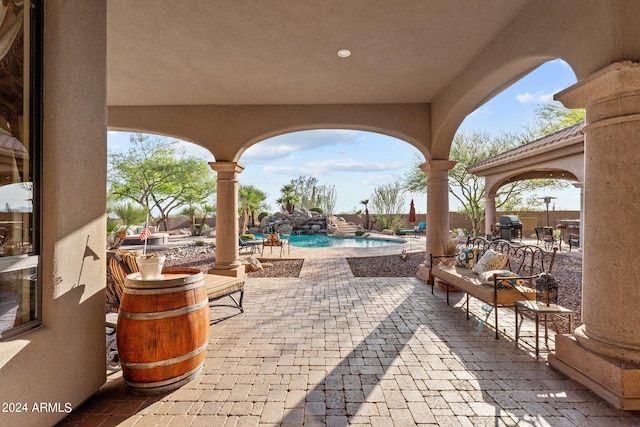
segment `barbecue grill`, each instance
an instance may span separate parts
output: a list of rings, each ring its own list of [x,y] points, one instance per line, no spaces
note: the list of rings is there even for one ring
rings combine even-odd
[[[500,238],[504,240],[510,241],[512,239],[522,239],[522,223],[519,218],[519,217],[511,215],[502,215],[499,219],[500,234]]]

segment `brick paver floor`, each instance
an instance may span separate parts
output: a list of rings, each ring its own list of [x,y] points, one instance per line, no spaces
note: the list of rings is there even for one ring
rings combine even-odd
[[[529,347],[516,347],[513,341],[513,312],[505,308],[502,317],[507,335],[496,341],[491,327],[476,318],[467,321],[461,307],[447,307],[443,291],[432,294],[430,288],[415,278],[353,278],[345,259],[306,260],[300,278],[247,279],[244,313],[213,324],[210,331],[210,343],[203,372],[194,381],[171,393],[152,396],[138,396],[124,386],[121,378],[111,380],[104,389],[64,420],[62,425],[147,426],[435,426],[640,426],[640,415],[614,409],[583,387],[569,380],[546,364],[546,355],[536,361]],[[212,318],[222,318],[233,312],[222,307],[211,310]],[[483,315],[482,305],[474,304],[473,312]]]

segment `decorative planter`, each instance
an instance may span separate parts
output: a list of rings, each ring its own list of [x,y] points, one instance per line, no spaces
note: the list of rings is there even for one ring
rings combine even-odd
[[[162,278],[162,272],[163,266],[166,258],[163,254],[162,256],[142,256],[136,257],[136,262],[138,266],[139,271],[141,280],[156,280]]]

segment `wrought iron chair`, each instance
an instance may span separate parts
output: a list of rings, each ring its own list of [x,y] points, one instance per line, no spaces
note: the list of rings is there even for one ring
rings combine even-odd
[[[249,250],[251,254],[253,254],[258,250],[257,248],[263,245],[264,241],[261,239],[243,240],[243,239],[239,237],[239,241],[238,242],[239,246],[239,250],[242,251],[243,249],[247,249]]]
[[[264,247],[271,247],[271,254],[273,251],[273,247],[280,247],[280,257],[282,257],[284,251],[284,247],[288,245],[288,250],[290,254],[290,238],[292,230],[290,226],[285,225],[280,227],[267,227],[264,229],[265,237],[261,254],[264,254]]]
[[[137,253],[117,250],[107,252],[107,274],[106,297],[106,365],[108,370],[115,372],[121,370],[116,343],[116,333],[117,317],[127,275],[138,271],[136,260]]]
[[[555,246],[556,240],[553,234],[553,227],[535,227],[536,236],[538,246],[542,241],[546,250],[551,250]]]

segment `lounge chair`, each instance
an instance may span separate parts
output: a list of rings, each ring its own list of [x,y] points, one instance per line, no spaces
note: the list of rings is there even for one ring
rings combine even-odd
[[[243,249],[249,249],[251,254],[254,254],[257,250],[258,247],[262,246],[264,242],[262,239],[258,239],[244,240],[243,239],[239,237],[239,247],[240,251]]]
[[[403,235],[408,234],[413,234],[415,235],[419,233],[421,234],[425,232],[426,226],[426,222],[419,222],[418,226],[413,228],[414,229],[403,229],[399,231],[399,234]]]

